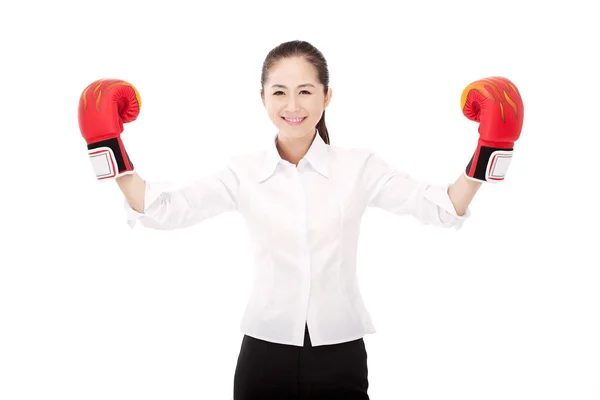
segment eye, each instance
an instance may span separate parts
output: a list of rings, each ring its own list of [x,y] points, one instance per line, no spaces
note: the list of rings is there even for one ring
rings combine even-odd
[[[283,92],[281,91],[277,91],[273,93],[273,95],[278,96],[283,94]]]
[[[308,92],[310,91],[304,90],[299,93],[302,93],[309,94],[309,95],[312,93]]]

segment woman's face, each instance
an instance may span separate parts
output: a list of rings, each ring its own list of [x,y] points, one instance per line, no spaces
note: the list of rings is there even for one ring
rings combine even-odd
[[[313,65],[306,61],[304,57],[284,58],[273,65],[268,74],[268,80],[264,84],[264,91],[261,96],[270,119],[277,128],[279,135],[292,139],[300,138],[314,134],[316,125],[320,119],[331,98],[331,88],[325,96],[323,85],[319,83],[317,71]]]

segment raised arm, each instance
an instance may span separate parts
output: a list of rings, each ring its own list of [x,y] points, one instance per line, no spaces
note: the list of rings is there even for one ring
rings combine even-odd
[[[145,226],[157,229],[171,229],[186,227],[223,212],[236,210],[239,179],[231,164],[212,175],[207,175],[179,189],[170,189],[142,179],[136,171],[121,139],[125,124],[136,120],[141,110],[141,98],[136,88],[128,82],[116,79],[100,79],[89,84],[82,92],[79,101],[78,116],[80,131],[87,144],[89,158],[97,180],[115,180],[125,197],[128,222],[133,227],[138,219]]]
[[[231,163],[230,164],[215,173],[205,175],[180,187],[153,182],[145,182],[136,174],[119,178],[118,183],[125,196],[125,205],[128,223],[133,228],[138,220],[146,227],[155,229],[168,230],[188,227],[225,212],[237,211],[239,187],[240,185],[239,178]]]
[[[405,172],[397,170],[377,155],[371,152],[366,159],[363,175],[369,206],[379,208],[397,215],[411,215],[422,223],[438,226],[460,228],[468,215],[459,215],[449,196],[449,185],[435,185],[415,179]]]

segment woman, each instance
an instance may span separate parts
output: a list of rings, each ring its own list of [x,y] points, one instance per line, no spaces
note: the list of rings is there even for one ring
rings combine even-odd
[[[480,140],[472,160],[453,185],[430,186],[392,168],[374,153],[364,149],[346,149],[330,145],[324,113],[332,98],[326,59],[308,42],[294,41],[279,45],[266,56],[261,77],[261,99],[277,131],[272,143],[265,151],[234,156],[220,172],[193,182],[179,190],[164,190],[142,179],[135,171],[120,139],[124,123],[135,121],[141,106],[140,94],[127,82],[112,80],[95,81],[82,93],[79,111],[80,126],[98,179],[115,178],[125,197],[131,227],[138,221],[148,228],[175,229],[192,225],[225,212],[239,211],[246,221],[255,251],[255,277],[253,291],[240,327],[244,334],[234,378],[234,399],[368,399],[368,371],[364,335],[376,332],[360,295],[356,272],[356,254],[361,218],[367,206],[379,207],[396,214],[409,214],[426,224],[459,228],[469,215],[468,206],[483,181],[502,180],[515,142],[519,135],[522,121],[522,106],[516,90],[509,81],[502,78],[477,81],[465,89],[462,101],[465,115],[480,122]]]

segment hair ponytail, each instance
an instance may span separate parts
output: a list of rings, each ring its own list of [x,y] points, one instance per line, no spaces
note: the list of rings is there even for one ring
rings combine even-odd
[[[320,120],[319,121],[316,126],[316,128],[319,134],[325,143],[329,145],[330,143],[329,136],[325,120],[325,110],[324,110]]]

